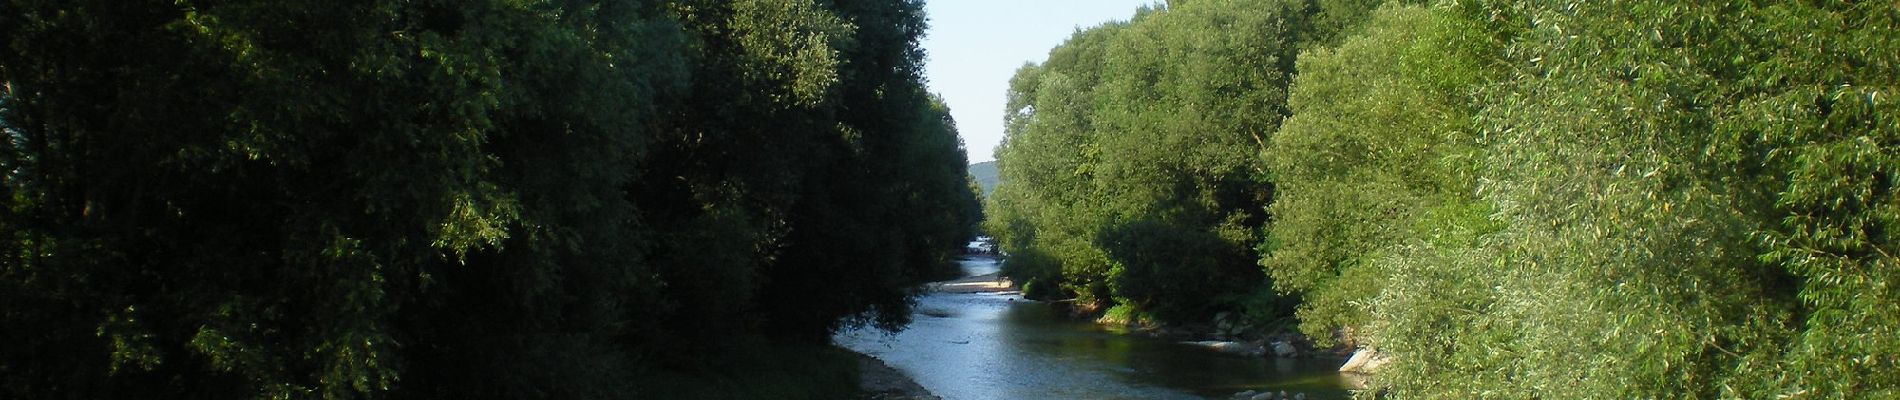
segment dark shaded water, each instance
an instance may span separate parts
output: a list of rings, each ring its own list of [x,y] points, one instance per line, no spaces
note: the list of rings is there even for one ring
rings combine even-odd
[[[1169,341],[1107,331],[1092,323],[1066,318],[1060,310],[1048,304],[1026,301],[1013,294],[930,294],[920,299],[914,321],[907,330],[892,336],[868,328],[841,333],[836,339],[839,345],[874,356],[912,376],[919,384],[948,400],[1019,399],[1180,399],[1223,398],[1244,390],[1304,392],[1315,399],[1344,398],[1346,383],[1336,371],[1340,360],[1283,360],[1222,354]],[[966,273],[979,274],[995,271],[988,259],[965,262]]]

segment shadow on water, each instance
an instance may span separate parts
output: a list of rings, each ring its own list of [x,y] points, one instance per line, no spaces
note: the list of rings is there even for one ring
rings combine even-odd
[[[1066,318],[1061,310],[1044,303],[1025,301],[1013,295],[985,294],[933,294],[920,297],[913,325],[894,336],[868,329],[843,332],[836,338],[839,345],[874,356],[903,371],[937,395],[950,399],[1183,399],[1222,398],[1246,390],[1303,392],[1316,399],[1345,398],[1347,384],[1336,371],[1340,360],[1294,360],[1228,355],[1163,340],[1110,332],[1090,322]]]

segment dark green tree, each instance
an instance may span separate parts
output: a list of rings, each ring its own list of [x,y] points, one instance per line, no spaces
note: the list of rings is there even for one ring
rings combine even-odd
[[[421,2],[399,4],[124,2],[8,2],[0,77],[5,83],[9,205],[7,281],[7,392],[78,397],[372,397],[411,383],[427,386],[439,352],[520,339],[514,347],[605,346],[619,331],[609,326],[613,300],[642,291],[630,277],[644,275],[606,241],[624,227],[599,227],[629,210],[609,204],[573,205],[612,196],[646,141],[640,126],[652,110],[652,95],[675,77],[668,25],[640,3],[573,9],[551,4]],[[503,289],[486,294],[509,324],[463,330],[425,323],[424,309],[459,315],[474,304],[453,302],[467,275],[506,278]],[[534,250],[605,244],[591,264],[569,252]],[[572,96],[579,86],[605,91],[598,96]],[[528,350],[502,345],[488,348],[505,355]],[[544,340],[555,330],[579,339]]]
[[[716,368],[742,352],[697,353],[735,343],[759,350],[767,374],[829,378],[851,372],[852,360],[826,356],[813,369],[770,358],[801,354],[757,337],[822,343],[841,324],[874,319],[889,329],[904,322],[912,284],[944,264],[978,219],[949,113],[922,90],[917,43],[924,21],[915,2],[742,1],[738,2],[21,2],[0,5],[0,296],[0,397],[43,398],[317,397],[572,398],[667,396],[834,397],[853,390],[848,377],[795,393],[673,392],[673,386],[770,377],[725,375]]]

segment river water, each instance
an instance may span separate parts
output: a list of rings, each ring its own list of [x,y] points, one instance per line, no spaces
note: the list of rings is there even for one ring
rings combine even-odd
[[[880,359],[913,377],[919,384],[947,400],[1032,399],[1185,399],[1226,398],[1234,393],[1249,390],[1303,392],[1313,399],[1346,398],[1346,382],[1336,370],[1341,360],[1294,360],[1228,355],[1170,341],[1109,331],[1093,323],[1067,318],[1061,310],[1049,304],[1024,300],[1014,294],[959,294],[937,293],[920,297],[912,325],[894,336],[871,329],[846,330],[835,338],[839,345]],[[963,261],[965,273],[973,276],[996,271],[996,267],[988,258]]]

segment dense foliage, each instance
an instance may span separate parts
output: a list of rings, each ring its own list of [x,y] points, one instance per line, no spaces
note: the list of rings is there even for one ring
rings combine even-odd
[[[992,198],[990,231],[1012,255],[1004,269],[1025,283],[1032,296],[1072,293],[1088,303],[1129,305],[1179,320],[1202,319],[1254,293],[1265,281],[1253,261],[1253,247],[1271,191],[1254,156],[1284,114],[1286,67],[1293,47],[1282,39],[1290,29],[1288,8],[1261,1],[1203,1],[1166,9],[1143,9],[1131,22],[1110,24],[1081,32],[1051,53],[1048,62],[1023,67],[1012,81],[1006,123],[1007,138],[997,152],[1002,183]]]
[[[1180,324],[1196,322],[1184,309],[1251,309],[1264,295],[1221,301],[1249,288],[1211,284],[1235,248],[1253,251],[1276,293],[1297,298],[1300,328],[1322,342],[1342,338],[1393,356],[1364,395],[1403,398],[1881,398],[1900,396],[1900,290],[1900,238],[1900,101],[1900,9],[1888,4],[1830,2],[1694,4],[1635,0],[1564,4],[1499,0],[1418,5],[1315,1],[1287,3],[1201,0],[1141,12],[1131,21],[1082,31],[1043,62],[1020,70],[1013,90],[1008,135],[998,157],[1003,182],[989,205],[1013,273],[1031,282],[1057,282],[1080,297],[1098,296]],[[1217,206],[1231,181],[1251,184],[1250,210]],[[1213,246],[1194,237],[1204,232],[1256,247]],[[1216,161],[1237,150],[1260,157],[1229,164]],[[1255,172],[1221,180],[1221,164]],[[1199,31],[1190,43],[1154,32]],[[1223,34],[1243,31],[1246,41],[1222,41]]]
[[[226,1],[17,1],[0,2],[0,304],[0,398],[468,398],[824,397],[851,390],[850,359],[821,348],[837,328],[860,322],[893,329],[907,321],[913,285],[936,273],[970,235],[979,212],[953,123],[942,103],[923,91],[918,43],[925,21],[916,1]],[[748,393],[731,382],[796,381],[800,392]]]

